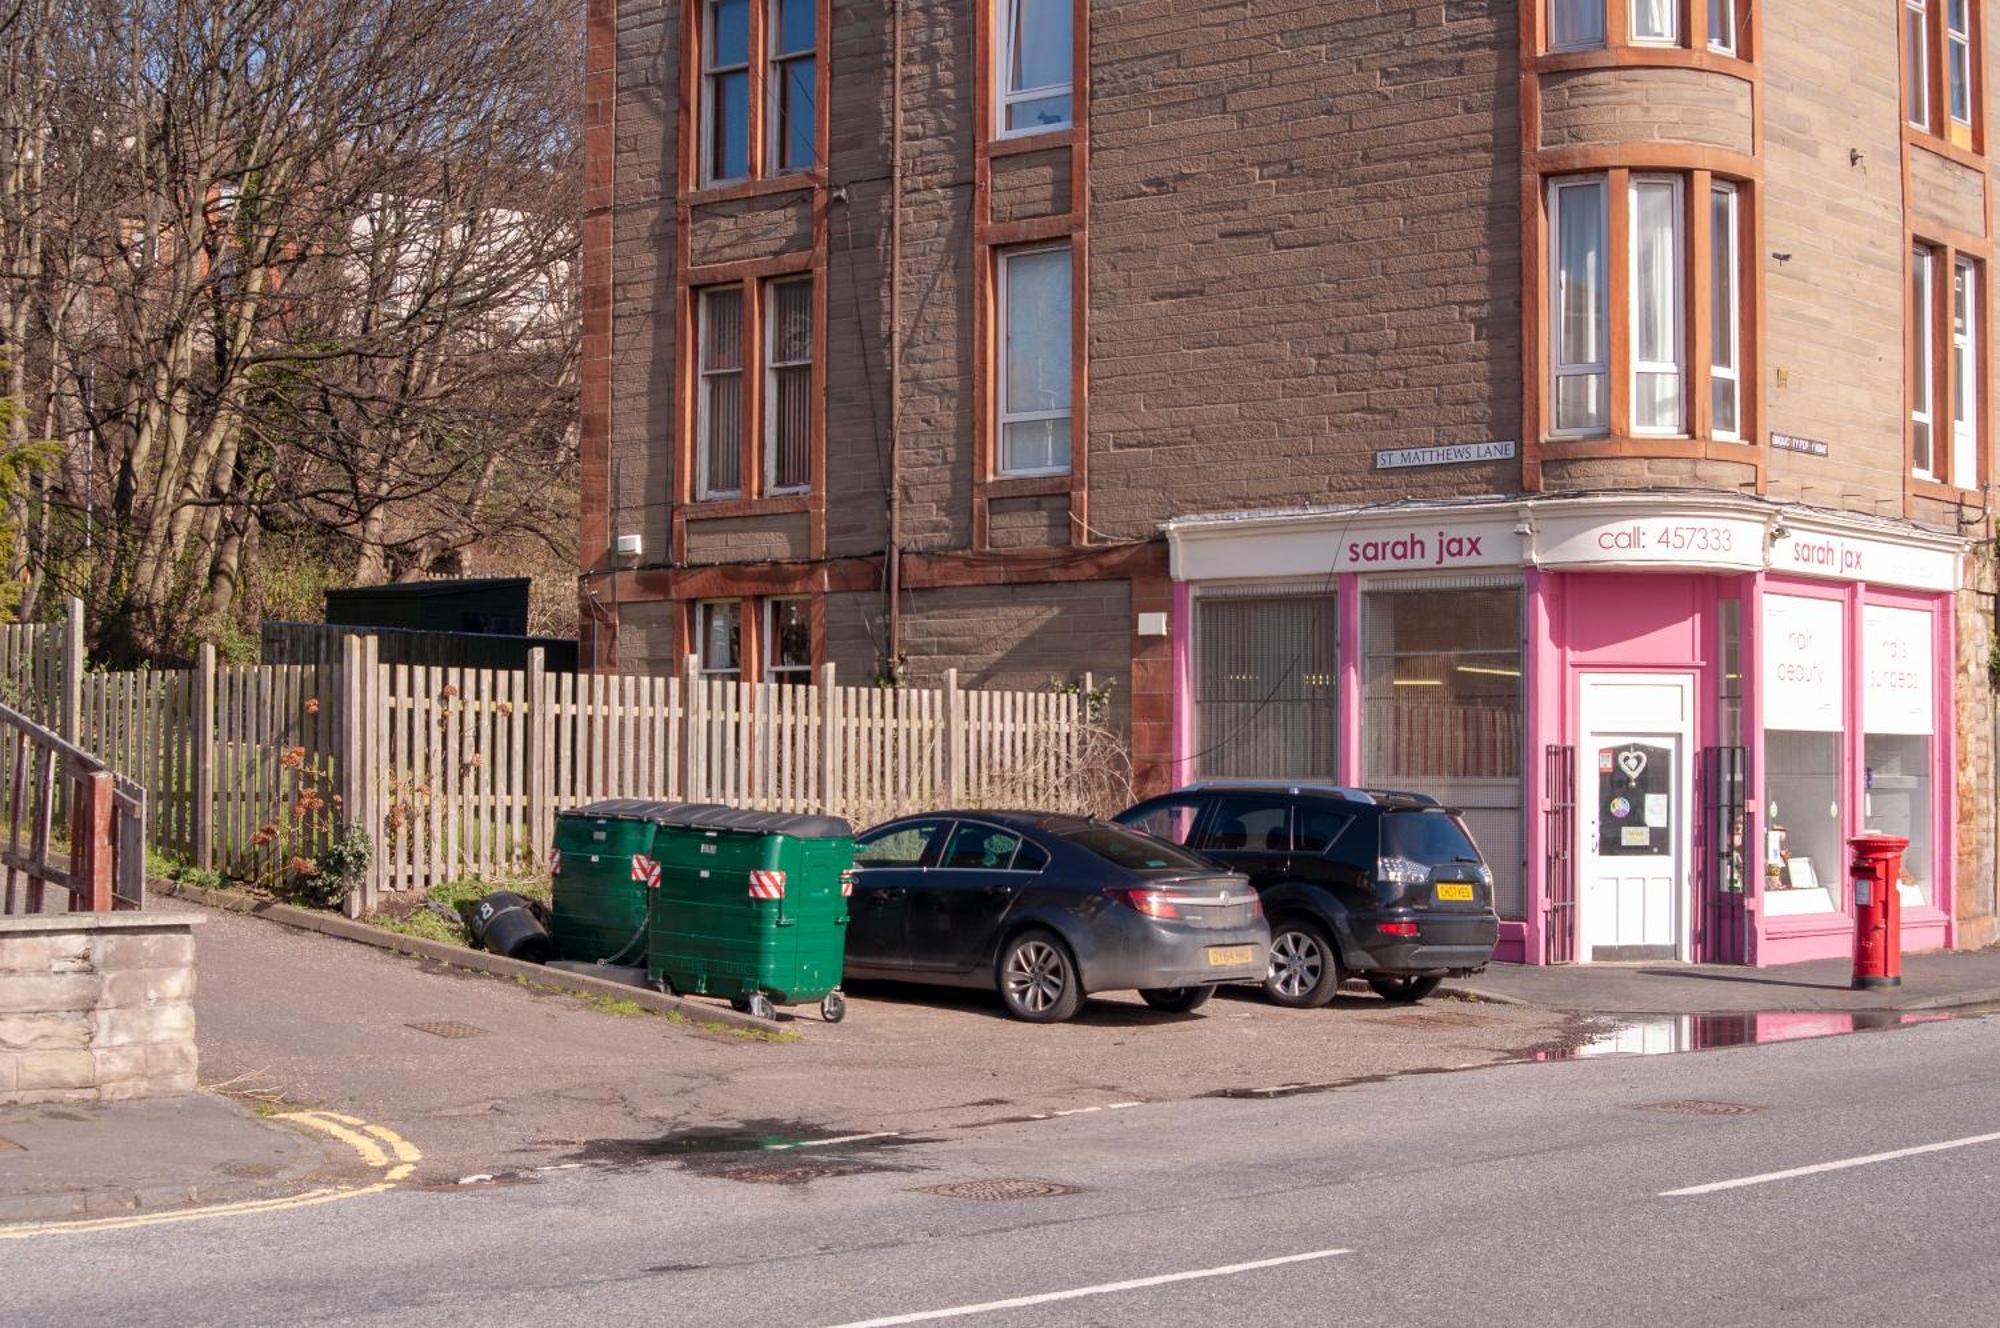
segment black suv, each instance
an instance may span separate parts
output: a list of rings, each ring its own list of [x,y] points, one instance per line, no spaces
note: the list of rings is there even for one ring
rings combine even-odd
[[[1218,781],[1201,783],[1135,804],[1114,819],[1180,845],[1250,877],[1270,922],[1272,967],[1263,987],[1274,1003],[1299,1009],[1325,1005],[1347,976],[1361,977],[1386,1000],[1417,1001],[1433,992],[1443,978],[1476,972],[1489,962],[1499,934],[1490,873],[1457,813],[1422,794],[1311,783]]]

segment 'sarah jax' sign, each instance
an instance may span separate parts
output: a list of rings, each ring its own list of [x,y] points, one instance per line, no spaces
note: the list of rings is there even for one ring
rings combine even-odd
[[[1382,469],[1473,463],[1513,459],[1516,454],[1516,444],[1512,441],[1487,442],[1377,451],[1375,455],[1375,468]]]

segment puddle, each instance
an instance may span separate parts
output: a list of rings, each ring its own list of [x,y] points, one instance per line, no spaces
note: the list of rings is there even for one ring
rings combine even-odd
[[[735,1180],[793,1185],[835,1176],[904,1169],[898,1165],[860,1156],[893,1147],[936,1141],[928,1136],[889,1134],[840,1135],[799,1121],[771,1119],[741,1122],[730,1128],[696,1127],[647,1138],[590,1140],[568,1158],[571,1165],[630,1166],[666,1161],[702,1175]]]
[[[1608,1056],[1646,1056],[1814,1039],[1950,1020],[1983,1011],[1943,1012],[1765,1012],[1621,1017],[1616,1027],[1594,1034],[1573,1045],[1537,1048],[1515,1060],[1541,1062]]]

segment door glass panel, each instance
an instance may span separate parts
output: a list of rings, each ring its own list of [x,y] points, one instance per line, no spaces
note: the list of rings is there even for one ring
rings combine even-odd
[[[1219,800],[1216,812],[1203,836],[1202,849],[1221,851],[1288,852],[1290,848],[1288,830],[1288,807],[1285,803],[1250,797],[1227,797]]]
[[[1350,814],[1326,807],[1303,805],[1299,809],[1294,831],[1296,848],[1301,852],[1322,853],[1331,847],[1354,819]]]
[[[1635,741],[1599,747],[1597,754],[1597,786],[1599,825],[1598,854],[1605,856],[1663,856],[1674,852],[1675,782],[1672,748]]]
[[[1172,843],[1186,846],[1198,819],[1202,803],[1195,799],[1179,799],[1155,805],[1140,815],[1129,818],[1120,816],[1120,822]]]

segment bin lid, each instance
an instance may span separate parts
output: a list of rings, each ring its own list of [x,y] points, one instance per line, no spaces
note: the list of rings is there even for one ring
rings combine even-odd
[[[591,804],[569,814],[615,819],[645,820],[664,826],[723,830],[738,833],[785,836],[816,839],[853,837],[853,825],[843,818],[745,810],[722,805],[612,798]]]

